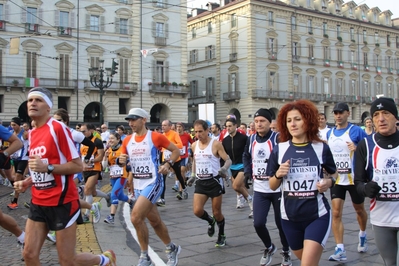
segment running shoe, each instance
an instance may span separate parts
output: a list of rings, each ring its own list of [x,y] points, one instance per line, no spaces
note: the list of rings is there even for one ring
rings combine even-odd
[[[211,222],[208,226],[208,236],[211,237],[214,235],[215,231],[215,227],[216,221],[214,217],[212,217],[212,224]]]
[[[12,202],[6,206],[11,210],[19,209],[18,208],[18,204],[14,202]]]
[[[110,224],[114,224],[114,216],[110,215],[108,215],[104,220],[105,223]]]
[[[29,202],[25,202],[24,205],[25,207],[29,209],[30,207],[30,203]]]
[[[176,196],[177,199],[182,200],[183,199],[182,194],[182,193],[180,190]]]
[[[226,236],[224,235],[219,235],[218,238],[217,243],[216,241],[215,247],[222,247],[226,245]]]
[[[101,204],[100,202],[96,202],[92,204],[93,208],[91,211],[91,213],[93,216],[93,221],[94,223],[98,223],[100,221],[101,215]]]
[[[140,256],[137,266],[154,266],[154,265],[151,260],[149,256],[147,254],[147,257],[142,257]]]
[[[84,224],[85,223],[90,223],[90,219],[88,215],[87,214],[83,214],[82,216]]]
[[[11,194],[10,192],[10,196],[13,197],[15,196],[15,189]]]
[[[176,191],[174,192],[179,192],[179,187],[176,183],[172,188],[172,190]]]
[[[21,261],[24,261],[23,253],[24,249],[24,243],[22,243],[19,241],[17,241],[17,244],[19,248],[20,246],[21,254]]]
[[[107,263],[106,266],[116,266],[116,256],[114,252],[115,251],[109,250],[106,251],[101,254],[103,255],[109,259],[108,265]]]
[[[187,188],[185,188],[182,192],[182,196],[184,200],[187,200],[188,199],[188,195],[189,195],[187,191]]]
[[[251,209],[250,215],[249,213],[248,218],[251,218],[249,219],[253,218],[253,211]]]
[[[244,202],[242,201],[243,197],[244,196],[241,195],[237,196],[237,204],[236,208],[239,209],[244,208]],[[244,200],[245,202],[245,199]]]
[[[135,202],[133,199],[129,199],[131,200],[128,202],[130,210],[132,210],[134,206]]]
[[[111,201],[111,193],[109,193],[111,192],[107,193],[107,197],[105,198],[107,203],[107,207],[111,207],[112,202]]]
[[[359,242],[358,247],[357,249],[359,253],[362,253],[367,252],[368,249],[367,236],[361,237],[359,235]]]
[[[263,266],[270,265],[271,261],[272,261],[272,257],[277,250],[277,248],[273,243],[272,246],[269,248],[264,250],[264,253],[262,257],[261,256],[260,265]]]
[[[346,255],[346,251],[344,251],[340,248],[336,247],[335,249],[335,253],[329,257],[329,261],[346,261],[347,259]]]
[[[168,249],[165,250],[168,260],[166,265],[169,266],[176,266],[178,263],[178,255],[180,254],[181,250],[181,246],[178,246],[174,245],[174,250]]]
[[[282,257],[282,261],[281,266],[292,266],[292,263],[290,255],[291,255],[289,251],[282,251],[281,253]]]
[[[50,231],[47,235],[46,239],[54,243],[56,243],[56,238],[55,231]]]
[[[165,205],[165,200],[161,198],[156,202],[156,205],[160,207],[164,207]]]

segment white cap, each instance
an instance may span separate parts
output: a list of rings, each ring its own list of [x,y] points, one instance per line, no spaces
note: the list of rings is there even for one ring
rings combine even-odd
[[[143,109],[139,108],[131,108],[127,117],[125,117],[125,120],[135,119],[142,118],[146,118],[148,120],[150,117],[148,113]]]

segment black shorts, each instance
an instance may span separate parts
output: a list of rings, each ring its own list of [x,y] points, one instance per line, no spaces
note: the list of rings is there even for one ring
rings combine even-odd
[[[237,177],[238,173],[243,172],[244,172],[244,168],[237,170],[230,170],[232,174],[232,177],[235,178]]]
[[[216,177],[209,179],[202,180],[198,178],[195,184],[195,189],[194,193],[201,194],[203,194],[211,198],[217,197],[225,193],[223,178],[219,176],[216,176]]]
[[[346,192],[348,191],[351,197],[352,202],[355,204],[360,204],[364,203],[365,197],[361,195],[357,192],[356,187],[355,185],[334,185],[331,189],[331,199],[339,198],[340,199],[345,200],[346,196]]]
[[[80,210],[80,206],[79,199],[59,206],[44,206],[33,204],[31,201],[30,207],[29,214],[28,218],[36,222],[45,222],[49,230],[56,231],[64,229],[72,225],[76,220],[77,224],[83,224],[83,221]]]
[[[86,183],[89,177],[93,176],[98,174],[98,180],[102,180],[100,179],[101,173],[100,171],[85,171],[81,174],[83,174],[84,182]]]
[[[28,160],[13,160],[15,172],[19,174],[23,175],[28,164]]]
[[[8,170],[11,169],[11,158],[10,160],[9,156],[2,166],[0,166],[0,169]]]

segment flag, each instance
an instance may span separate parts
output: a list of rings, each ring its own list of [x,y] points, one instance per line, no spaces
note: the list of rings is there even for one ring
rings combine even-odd
[[[25,81],[25,86],[28,87],[35,87],[39,86],[39,80],[36,78],[26,78]]]
[[[150,49],[140,50],[143,57],[146,58],[147,55],[150,54],[157,52],[157,48],[154,48]]]

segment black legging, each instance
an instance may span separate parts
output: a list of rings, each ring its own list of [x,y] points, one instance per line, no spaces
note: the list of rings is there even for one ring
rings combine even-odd
[[[181,173],[181,169],[180,165],[181,161],[182,160],[175,162],[172,167],[172,168],[174,171],[176,176],[182,187],[182,189],[184,189],[186,188],[184,179]],[[166,186],[166,181],[167,175],[163,175],[163,177],[164,187],[161,195],[161,199],[164,199],[165,192]]]

